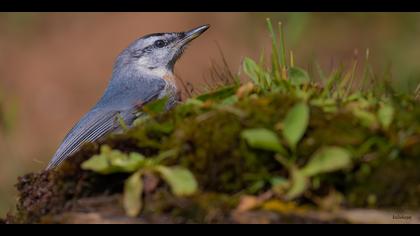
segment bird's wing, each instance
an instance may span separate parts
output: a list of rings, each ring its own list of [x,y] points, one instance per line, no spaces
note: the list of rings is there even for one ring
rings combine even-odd
[[[69,156],[76,152],[83,144],[87,142],[91,142],[96,140],[108,133],[118,128],[118,123],[116,119],[118,111],[108,111],[101,109],[95,109],[86,114],[71,130],[66,136],[46,169],[51,169],[57,166],[65,159]]]
[[[146,86],[150,90],[142,89],[137,89],[138,93],[132,93],[129,91],[117,91],[114,96],[107,96],[105,100],[104,98],[74,126],[66,136],[47,167],[47,170],[54,168],[57,166],[69,156],[75,153],[84,143],[95,141],[120,127],[117,118],[118,113],[127,124],[131,124],[135,117],[135,113],[138,109],[137,105],[144,104],[157,98],[162,90],[164,89],[165,83],[157,80],[154,83],[148,82],[150,86]]]

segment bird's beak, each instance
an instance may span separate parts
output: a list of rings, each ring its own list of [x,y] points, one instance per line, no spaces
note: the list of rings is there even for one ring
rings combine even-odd
[[[194,39],[196,38],[206,31],[210,26],[211,25],[203,25],[199,27],[198,27],[186,32],[185,33],[184,37],[176,44],[179,46],[184,46],[190,42]]]

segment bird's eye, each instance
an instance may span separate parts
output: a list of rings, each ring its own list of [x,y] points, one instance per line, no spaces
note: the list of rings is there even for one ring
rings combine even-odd
[[[165,42],[162,40],[158,40],[154,42],[154,44],[156,47],[161,48],[165,46]]]

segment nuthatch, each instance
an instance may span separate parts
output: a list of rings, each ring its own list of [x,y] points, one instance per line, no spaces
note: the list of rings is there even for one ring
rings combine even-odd
[[[111,79],[102,97],[92,109],[86,114],[81,119],[69,132],[66,136],[48,165],[47,170],[52,169],[59,165],[65,159],[76,152],[84,143],[96,141],[108,133],[117,131],[121,129],[118,117],[122,118],[126,124],[131,125],[138,116],[139,108],[143,105],[154,100],[165,97],[169,98],[166,107],[169,110],[178,100],[177,90],[174,79],[173,72],[175,62],[180,58],[188,43],[200,35],[209,28],[209,25],[204,25],[186,32],[164,33],[158,33],[147,35],[136,40],[127,48],[120,53],[115,62]]]

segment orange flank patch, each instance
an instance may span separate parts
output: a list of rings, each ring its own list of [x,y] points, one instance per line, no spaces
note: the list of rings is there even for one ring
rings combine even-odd
[[[164,81],[165,80],[170,81],[175,81],[175,76],[173,74],[169,73],[163,76]]]

